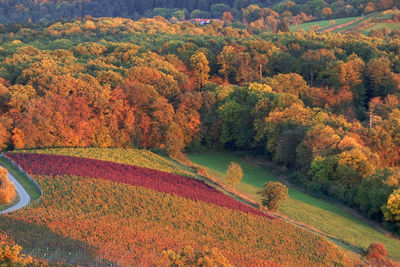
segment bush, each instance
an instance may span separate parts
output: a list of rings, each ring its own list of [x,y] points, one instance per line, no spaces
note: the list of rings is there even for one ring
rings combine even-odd
[[[188,246],[177,253],[171,250],[164,251],[164,255],[167,257],[170,262],[168,266],[172,267],[189,266],[195,267],[200,266],[207,266],[230,267],[232,266],[221,253],[218,249],[214,248],[210,250],[208,248],[204,251],[195,251],[192,247]]]
[[[16,195],[15,187],[14,186],[9,180],[7,176],[8,172],[7,170],[1,167],[0,168],[0,204],[8,204],[12,201],[13,201]]]
[[[370,260],[378,260],[385,259],[387,255],[387,252],[383,244],[377,243],[372,243],[367,250],[366,258]]]
[[[279,182],[267,182],[264,186],[264,190],[258,192],[258,194],[260,194],[262,198],[262,205],[271,211],[277,211],[281,202],[286,200],[288,197],[288,189],[286,186]]]
[[[2,263],[1,267],[2,266],[24,266],[24,265],[32,263],[32,258],[19,253],[22,251],[22,247],[15,245],[11,247],[7,245],[3,244],[0,243],[0,263]]]

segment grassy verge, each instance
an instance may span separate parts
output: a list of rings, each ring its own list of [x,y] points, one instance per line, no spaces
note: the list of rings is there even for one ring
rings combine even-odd
[[[19,202],[19,198],[18,193],[15,198],[11,203],[7,204],[3,205],[5,204],[0,205],[0,211],[6,210],[7,209],[13,206]]]
[[[11,164],[6,158],[2,157],[0,157],[0,165],[7,169],[17,180],[25,189],[28,193],[30,195],[31,201],[33,201],[37,200],[40,196],[41,195],[40,191],[36,186],[36,185],[31,182],[27,177]]]
[[[280,207],[280,212],[286,216],[314,227],[335,238],[339,239],[353,246],[365,249],[372,243],[377,242],[384,244],[388,251],[388,256],[400,261],[400,241],[385,235],[363,220],[357,217],[350,212],[332,203],[318,199],[289,186],[289,192],[290,198]],[[243,181],[237,187],[237,191],[259,201],[259,196],[255,193],[262,188],[265,182],[277,180],[276,176],[268,169],[255,165],[242,157],[237,153],[202,153],[200,154],[189,154],[188,156],[193,162],[203,166],[222,183],[226,183],[224,174],[230,161],[235,161],[241,165],[244,173]]]

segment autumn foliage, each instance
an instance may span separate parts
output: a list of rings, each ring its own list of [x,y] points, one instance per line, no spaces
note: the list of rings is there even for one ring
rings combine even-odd
[[[0,167],[0,204],[7,204],[11,202],[15,199],[16,195],[14,184],[10,182],[7,176],[8,172],[7,170],[2,167]]]
[[[268,182],[264,184],[264,189],[261,191],[257,193],[261,195],[261,197],[262,205],[271,211],[277,211],[279,208],[280,204],[284,201],[289,197],[288,192],[288,188],[284,185],[279,182]]]
[[[203,201],[225,207],[270,218],[270,216],[258,210],[233,199],[201,181],[185,177],[149,169],[133,166],[97,160],[54,155],[28,154],[7,154],[7,156],[20,165],[23,169],[32,174],[49,176],[64,175],[73,176],[92,177],[144,187],[161,192],[173,194],[195,200]]]
[[[30,264],[33,262],[31,257],[27,257],[26,255],[22,254],[21,255],[22,247],[17,245],[10,246],[4,243],[5,242],[0,242],[0,261],[2,265],[9,266],[27,266],[25,265]]]
[[[387,252],[383,244],[378,243],[374,243],[370,245],[367,250],[367,256],[366,254],[367,259],[372,260],[381,260],[386,258],[387,254]]]
[[[167,265],[170,261],[162,252],[167,248],[180,257],[180,249],[189,246],[193,248],[196,260],[208,256],[219,261],[224,258],[230,263],[242,266],[273,266],[281,264],[297,265],[306,263],[312,265],[350,264],[344,254],[323,238],[297,228],[280,220],[273,220],[255,214],[225,207],[201,200],[158,191],[158,182],[173,180],[172,186],[188,190],[195,196],[199,189],[205,197],[219,196],[223,193],[215,192],[200,182],[187,183],[187,178],[121,164],[77,158],[48,156],[36,155],[16,154],[14,158],[23,166],[32,160],[36,163],[28,170],[31,174],[43,172],[50,173],[52,168],[59,173],[68,171],[77,175],[88,175],[92,169],[100,176],[111,171],[107,166],[118,169],[113,179],[107,180],[104,176],[99,179],[79,176],[61,175],[52,176],[34,175],[44,192],[41,202],[7,216],[0,217],[0,233],[5,234],[24,247],[25,251],[34,253],[42,251],[58,262],[89,265],[101,262],[110,262],[124,266],[142,266]],[[147,188],[130,182],[136,180],[129,176],[128,171],[140,176],[141,171],[154,186]],[[73,171],[75,159],[83,171]],[[122,158],[114,154],[117,162]],[[119,177],[127,174],[126,178]]]

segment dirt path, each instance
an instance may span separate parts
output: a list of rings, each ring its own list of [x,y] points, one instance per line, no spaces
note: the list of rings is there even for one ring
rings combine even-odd
[[[16,190],[19,197],[19,200],[16,204],[9,208],[0,212],[0,215],[12,212],[22,208],[29,204],[31,199],[29,195],[23,186],[16,180],[14,176],[9,173],[8,172],[8,177],[10,181],[14,184]]]

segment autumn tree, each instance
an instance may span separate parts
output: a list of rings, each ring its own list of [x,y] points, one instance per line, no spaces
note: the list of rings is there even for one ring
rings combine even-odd
[[[222,16],[222,20],[227,24],[231,23],[233,19],[233,17],[231,13],[227,11],[225,12],[224,12]]]
[[[369,260],[381,260],[385,259],[387,255],[387,251],[384,245],[379,243],[372,243],[368,248],[366,252],[366,258]]]
[[[168,266],[172,267],[185,266],[194,267],[207,266],[230,267],[232,266],[219,250],[217,248],[207,249],[203,251],[197,251],[189,246],[182,249],[178,252],[175,252],[171,250],[167,250],[163,251],[164,256],[169,260]]]
[[[243,177],[243,172],[241,167],[238,163],[232,162],[231,162],[228,167],[226,174],[226,178],[227,182],[233,186],[233,187],[235,191],[236,185],[238,185],[240,183]]]
[[[14,184],[10,182],[7,176],[8,172],[5,168],[1,167],[0,168],[0,204],[8,204],[14,200],[16,196],[16,192]]]
[[[264,189],[257,193],[261,195],[262,201],[262,205],[271,211],[277,211],[279,208],[281,202],[285,201],[288,197],[288,188],[284,185],[279,182],[268,182],[264,184]]]
[[[389,197],[386,204],[382,206],[382,211],[384,215],[385,220],[390,222],[394,222],[398,224],[400,221],[400,189],[396,190],[394,190],[392,194]]]
[[[0,262],[6,266],[25,266],[31,264],[32,264],[32,258],[28,257],[23,254],[21,254],[22,248],[21,246],[17,245],[10,246],[1,242],[0,243]]]
[[[194,75],[196,76],[198,87],[201,88],[205,85],[209,77],[210,68],[209,66],[209,62],[207,59],[206,55],[202,52],[196,52],[195,54],[191,56],[190,60],[192,69],[194,70]]]
[[[1,150],[7,147],[9,137],[9,133],[2,123],[0,123],[0,150]]]

